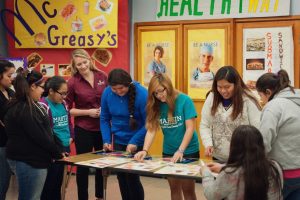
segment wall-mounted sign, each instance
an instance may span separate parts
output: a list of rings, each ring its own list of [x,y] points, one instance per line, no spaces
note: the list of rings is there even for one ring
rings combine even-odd
[[[289,75],[292,85],[294,85],[294,50],[293,35],[292,26],[287,27],[259,28],[248,28],[243,30],[243,78],[246,83],[250,88],[255,89],[256,80],[265,73],[269,72],[276,73],[280,70],[283,69],[287,71]]]
[[[188,20],[205,19],[230,18],[240,18],[278,16],[284,16],[289,15],[290,9],[290,0],[157,0],[157,10],[156,17],[158,21]]]
[[[110,48],[116,48],[117,46],[118,33],[117,29],[118,25],[118,0],[63,0],[52,2],[54,1],[36,0],[14,0],[15,5],[14,12],[3,8],[1,15],[4,13],[14,15],[14,25],[15,29],[14,33],[6,26],[10,35],[14,38],[16,48],[93,48],[97,47]]]

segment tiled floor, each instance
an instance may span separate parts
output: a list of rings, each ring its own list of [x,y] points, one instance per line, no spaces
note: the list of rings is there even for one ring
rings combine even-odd
[[[166,179],[159,178],[141,177],[142,182],[145,192],[145,200],[166,200],[170,199],[170,192],[168,184]],[[107,200],[121,200],[121,198],[119,189],[117,179],[115,175],[111,175],[108,179],[107,194]],[[76,185],[75,176],[72,176],[70,180],[69,187],[68,185],[66,196],[66,200],[77,200],[77,189]],[[17,187],[17,183],[14,175],[11,180],[11,184],[7,196],[6,200],[16,200],[18,195]],[[90,183],[89,192],[90,196],[89,200],[94,200],[94,177],[91,175],[89,179]],[[198,200],[205,200],[202,191],[202,187],[200,183],[196,183],[196,194]]]

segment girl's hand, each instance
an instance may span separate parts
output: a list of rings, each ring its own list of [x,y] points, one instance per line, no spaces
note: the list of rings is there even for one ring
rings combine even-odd
[[[214,149],[213,146],[209,146],[205,148],[205,156],[207,156],[211,157],[213,153]]]
[[[183,158],[183,153],[179,151],[176,151],[171,160],[171,162],[176,163],[178,161],[180,161],[181,162]]]
[[[135,153],[137,149],[137,146],[133,144],[128,144],[126,150],[127,152],[131,153]]]
[[[96,109],[96,108],[92,109],[89,109],[89,116],[93,118],[99,118],[100,114],[100,108]]]
[[[224,168],[224,164],[217,163],[213,162],[214,163],[208,163],[207,166],[210,170],[212,172],[219,173],[221,170],[223,166]]]
[[[112,145],[107,143],[104,143],[103,145],[103,149],[106,151],[112,151]]]
[[[62,153],[61,153],[63,157],[62,160],[68,161],[69,159],[70,161],[69,154],[68,152],[64,152]]]
[[[69,145],[71,145],[74,141],[71,137],[69,140]]]
[[[143,150],[144,151],[140,151],[134,155],[134,159],[138,161],[143,161],[146,156],[147,156],[147,152]]]

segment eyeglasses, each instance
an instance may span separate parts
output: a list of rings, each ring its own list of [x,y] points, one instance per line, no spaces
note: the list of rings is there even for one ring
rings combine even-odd
[[[152,94],[157,97],[159,95],[163,94],[166,89],[167,88],[165,88],[161,90],[157,90],[157,91]]]
[[[37,87],[39,87],[43,89],[44,91],[45,87],[41,85],[37,85]]]
[[[68,92],[64,92],[54,91],[59,94],[63,97],[66,97],[68,94]]]

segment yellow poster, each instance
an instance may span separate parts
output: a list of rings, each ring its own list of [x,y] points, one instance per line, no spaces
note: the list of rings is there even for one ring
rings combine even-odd
[[[21,1],[15,0],[15,6],[14,11],[17,15],[14,17],[15,35],[18,39],[15,43],[16,48],[117,48],[118,44],[118,0],[71,0],[49,1],[34,0],[28,1]]]
[[[188,33],[188,83],[188,94],[191,98],[196,99],[205,99],[207,93],[211,88],[216,71],[225,64],[225,29],[198,29],[196,30],[189,30]]]
[[[148,86],[151,78],[155,73],[166,73],[171,79],[173,84],[175,84],[175,74],[174,76],[175,70],[175,46],[176,42],[175,37],[175,30],[168,30],[166,31],[156,31],[142,32],[142,46],[141,55],[143,56],[142,61],[142,78],[141,83],[146,86]]]

